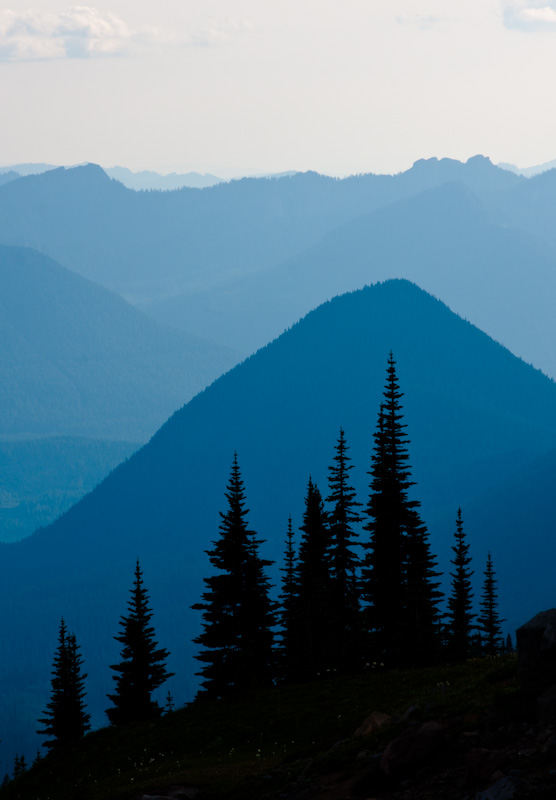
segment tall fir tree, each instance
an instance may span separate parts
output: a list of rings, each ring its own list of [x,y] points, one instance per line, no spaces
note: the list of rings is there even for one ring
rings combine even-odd
[[[357,501],[354,488],[350,485],[349,474],[353,467],[350,461],[344,430],[341,428],[335,449],[334,462],[329,468],[329,494],[326,501],[333,506],[328,515],[328,520],[330,535],[329,552],[331,587],[331,615],[329,635],[333,665],[343,672],[354,672],[360,668],[360,621],[358,575],[359,559],[353,549],[357,534],[353,527],[363,519],[356,509],[362,505]]]
[[[495,575],[491,553],[489,551],[484,574],[484,580],[480,606],[481,612],[478,618],[478,624],[483,652],[487,655],[492,656],[500,653],[503,647],[502,624],[504,620],[499,617]]]
[[[454,571],[451,575],[451,593],[448,599],[447,630],[447,640],[450,657],[457,661],[463,661],[469,657],[472,644],[472,634],[474,629],[473,598],[471,579],[473,572],[470,568],[471,559],[469,555],[470,546],[467,542],[463,524],[461,508],[457,511],[455,539],[455,544],[452,548],[454,556],[451,562],[454,567]]]
[[[252,689],[271,685],[274,679],[273,627],[276,623],[276,604],[269,599],[269,583],[264,570],[272,563],[259,557],[260,541],[248,527],[244,485],[235,453],[230,478],[225,495],[228,505],[226,512],[221,512],[220,537],[208,553],[212,565],[218,572],[204,579],[207,589],[200,602],[192,607],[203,612],[203,630],[194,642],[202,647],[196,658],[205,664],[199,674],[203,679],[201,696],[215,697],[244,692]]]
[[[438,587],[435,559],[431,555],[427,531],[418,513],[419,502],[408,498],[408,490],[413,484],[408,463],[408,443],[400,400],[403,396],[398,384],[394,358],[390,352],[383,402],[379,412],[372,460],[370,494],[366,510],[369,520],[365,528],[369,533],[369,541],[364,543],[365,555],[362,573],[361,595],[366,603],[365,616],[373,658],[379,658],[390,666],[408,666],[434,661],[438,653],[439,604],[442,595]]]
[[[296,617],[297,600],[296,571],[297,559],[294,544],[294,534],[291,515],[288,520],[284,558],[284,566],[280,568],[282,575],[278,617],[280,624],[280,644],[278,650],[278,674],[280,679],[288,679],[295,653]]]
[[[297,597],[295,607],[295,625],[289,669],[291,679],[303,681],[313,679],[319,674],[333,668],[333,655],[329,636],[332,605],[330,563],[330,535],[327,516],[320,491],[315,483],[309,477],[302,524],[300,528],[302,532],[295,577]]]
[[[141,566],[137,559],[131,596],[128,602],[128,613],[120,619],[121,634],[113,638],[123,645],[121,653],[122,660],[117,664],[111,665],[111,669],[116,673],[113,677],[116,687],[114,694],[109,694],[108,699],[114,704],[105,711],[112,725],[126,725],[135,722],[157,718],[163,710],[151,694],[174,674],[167,671],[165,663],[169,655],[168,651],[159,647],[156,641],[154,628],[150,623],[153,615],[149,605],[148,591],[144,588]]]
[[[51,683],[51,697],[42,718],[37,721],[43,726],[37,733],[52,737],[43,744],[51,750],[77,743],[90,728],[90,716],[86,713],[84,700],[85,694],[84,681],[87,676],[81,670],[83,663],[74,633],[68,633],[64,619],[60,623],[57,649],[54,656]]]

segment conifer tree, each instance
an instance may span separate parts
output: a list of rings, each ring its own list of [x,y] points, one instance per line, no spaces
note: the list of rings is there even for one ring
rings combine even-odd
[[[353,467],[350,460],[344,432],[341,428],[335,449],[334,464],[329,467],[329,494],[326,501],[332,504],[332,509],[328,515],[330,535],[329,553],[331,586],[331,604],[332,615],[330,621],[329,637],[333,663],[342,672],[357,671],[360,662],[359,599],[357,570],[359,565],[359,559],[352,549],[357,535],[353,527],[362,519],[356,508],[361,505],[356,499],[356,493],[349,481],[349,474]]]
[[[37,721],[44,726],[37,733],[53,737],[44,744],[51,750],[75,743],[90,729],[90,717],[85,711],[84,697],[85,697],[84,681],[87,676],[81,672],[82,662],[75,635],[67,631],[65,622],[62,618],[60,625],[58,643],[54,658],[51,682],[52,692],[43,717]]]
[[[404,613],[406,630],[406,644],[404,662],[409,665],[416,666],[434,663],[441,657],[441,634],[439,604],[443,598],[438,579],[441,574],[437,570],[436,558],[431,554],[427,528],[416,510],[409,508],[406,522],[405,559],[405,577],[404,581],[405,599]]]
[[[473,571],[468,567],[472,560],[469,556],[469,545],[466,541],[461,510],[459,507],[456,521],[455,544],[452,548],[455,557],[451,562],[455,568],[452,574],[451,594],[448,600],[448,623],[447,638],[451,657],[458,661],[465,660],[469,656],[471,646],[474,614],[472,612],[472,604],[473,594],[471,584],[471,578]]]
[[[128,603],[128,614],[120,618],[121,633],[114,638],[123,645],[120,663],[110,666],[115,673],[116,691],[107,697],[114,705],[105,711],[112,725],[124,725],[158,717],[162,712],[160,705],[152,697],[152,693],[174,674],[166,670],[165,662],[169,654],[167,650],[157,647],[154,628],[150,623],[152,615],[149,605],[148,593],[144,587],[141,567],[137,559],[133,586],[130,591],[131,597]]]
[[[501,624],[504,620],[499,618],[495,574],[491,554],[489,551],[487,558],[486,569],[485,567],[483,589],[480,606],[481,612],[478,618],[478,624],[481,637],[482,647],[484,654],[492,656],[500,653],[503,643],[502,629]]]
[[[284,567],[279,569],[283,573],[281,592],[279,599],[279,620],[281,627],[279,654],[279,676],[286,680],[291,672],[291,666],[295,657],[296,613],[298,599],[296,581],[296,566],[297,560],[293,542],[294,536],[291,515],[288,522],[284,560]]]
[[[437,655],[438,639],[438,606],[441,596],[436,580],[435,561],[430,552],[427,531],[418,513],[419,502],[408,499],[408,490],[413,484],[408,463],[407,438],[400,401],[403,395],[399,389],[393,356],[390,352],[383,402],[379,412],[372,460],[370,494],[366,510],[369,520],[365,528],[369,533],[362,573],[362,596],[368,606],[365,610],[366,626],[371,635],[374,659],[379,658],[388,665],[405,666],[433,661]]]
[[[166,696],[166,700],[164,708],[164,714],[168,714],[174,711],[175,709],[174,697],[170,691],[168,691]]]
[[[331,591],[330,558],[330,532],[321,494],[316,484],[309,478],[305,500],[301,539],[295,577],[297,596],[295,611],[295,634],[290,663],[290,673],[293,680],[311,680],[320,673],[332,669],[333,655],[329,638],[332,600]]]
[[[198,674],[202,676],[203,696],[218,697],[270,685],[274,678],[273,627],[276,622],[276,604],[269,599],[269,583],[264,571],[272,562],[260,558],[258,551],[261,541],[248,529],[244,487],[235,453],[226,494],[228,509],[221,513],[220,537],[208,553],[212,565],[218,572],[204,579],[207,590],[193,608],[203,611],[203,631],[194,641],[203,648],[196,657],[205,665]]]
[[[16,754],[14,761],[13,777],[16,779],[26,771],[27,771],[27,766],[26,761],[24,755],[19,756],[19,754]]]

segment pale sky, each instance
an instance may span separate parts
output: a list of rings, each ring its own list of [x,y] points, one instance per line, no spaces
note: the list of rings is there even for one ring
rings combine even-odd
[[[556,0],[349,0],[95,0],[91,6],[72,6],[62,0],[4,0],[0,9],[0,164],[23,162],[80,163],[85,161],[143,169],[211,172],[224,177],[237,173],[312,169],[329,174],[401,171],[421,157],[446,156],[465,160],[478,153],[526,167],[556,158]]]

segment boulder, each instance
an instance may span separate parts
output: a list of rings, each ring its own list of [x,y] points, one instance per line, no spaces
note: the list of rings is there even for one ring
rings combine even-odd
[[[516,640],[518,659],[518,677],[523,692],[532,698],[537,698],[544,694],[548,689],[556,684],[556,609],[551,609],[540,613],[516,630]]]
[[[405,778],[435,759],[443,748],[446,736],[444,726],[437,722],[431,721],[410,728],[398,737],[390,741],[381,759],[381,768],[388,777]]]
[[[384,713],[377,711],[373,711],[362,723],[355,732],[354,736],[359,736],[368,735],[376,732],[385,725],[390,723],[391,717]]]
[[[525,781],[519,778],[510,776],[506,776],[501,778],[485,791],[480,792],[475,796],[475,800],[512,800],[521,792],[529,788],[529,784]]]
[[[544,692],[541,696],[537,698],[537,714],[539,722],[548,723],[556,721],[556,685],[553,685]]]

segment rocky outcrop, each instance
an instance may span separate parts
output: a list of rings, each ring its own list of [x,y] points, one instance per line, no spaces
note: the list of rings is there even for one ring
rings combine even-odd
[[[446,735],[444,726],[434,720],[419,725],[415,725],[411,727],[398,737],[390,741],[382,757],[380,766],[387,776],[403,777],[410,774],[418,767],[426,766],[429,762],[437,758],[439,753],[444,747]]]
[[[556,721],[556,609],[551,609],[539,613],[516,631],[516,639],[518,658],[518,677],[522,691],[530,702],[536,702],[538,717],[545,722]]]

